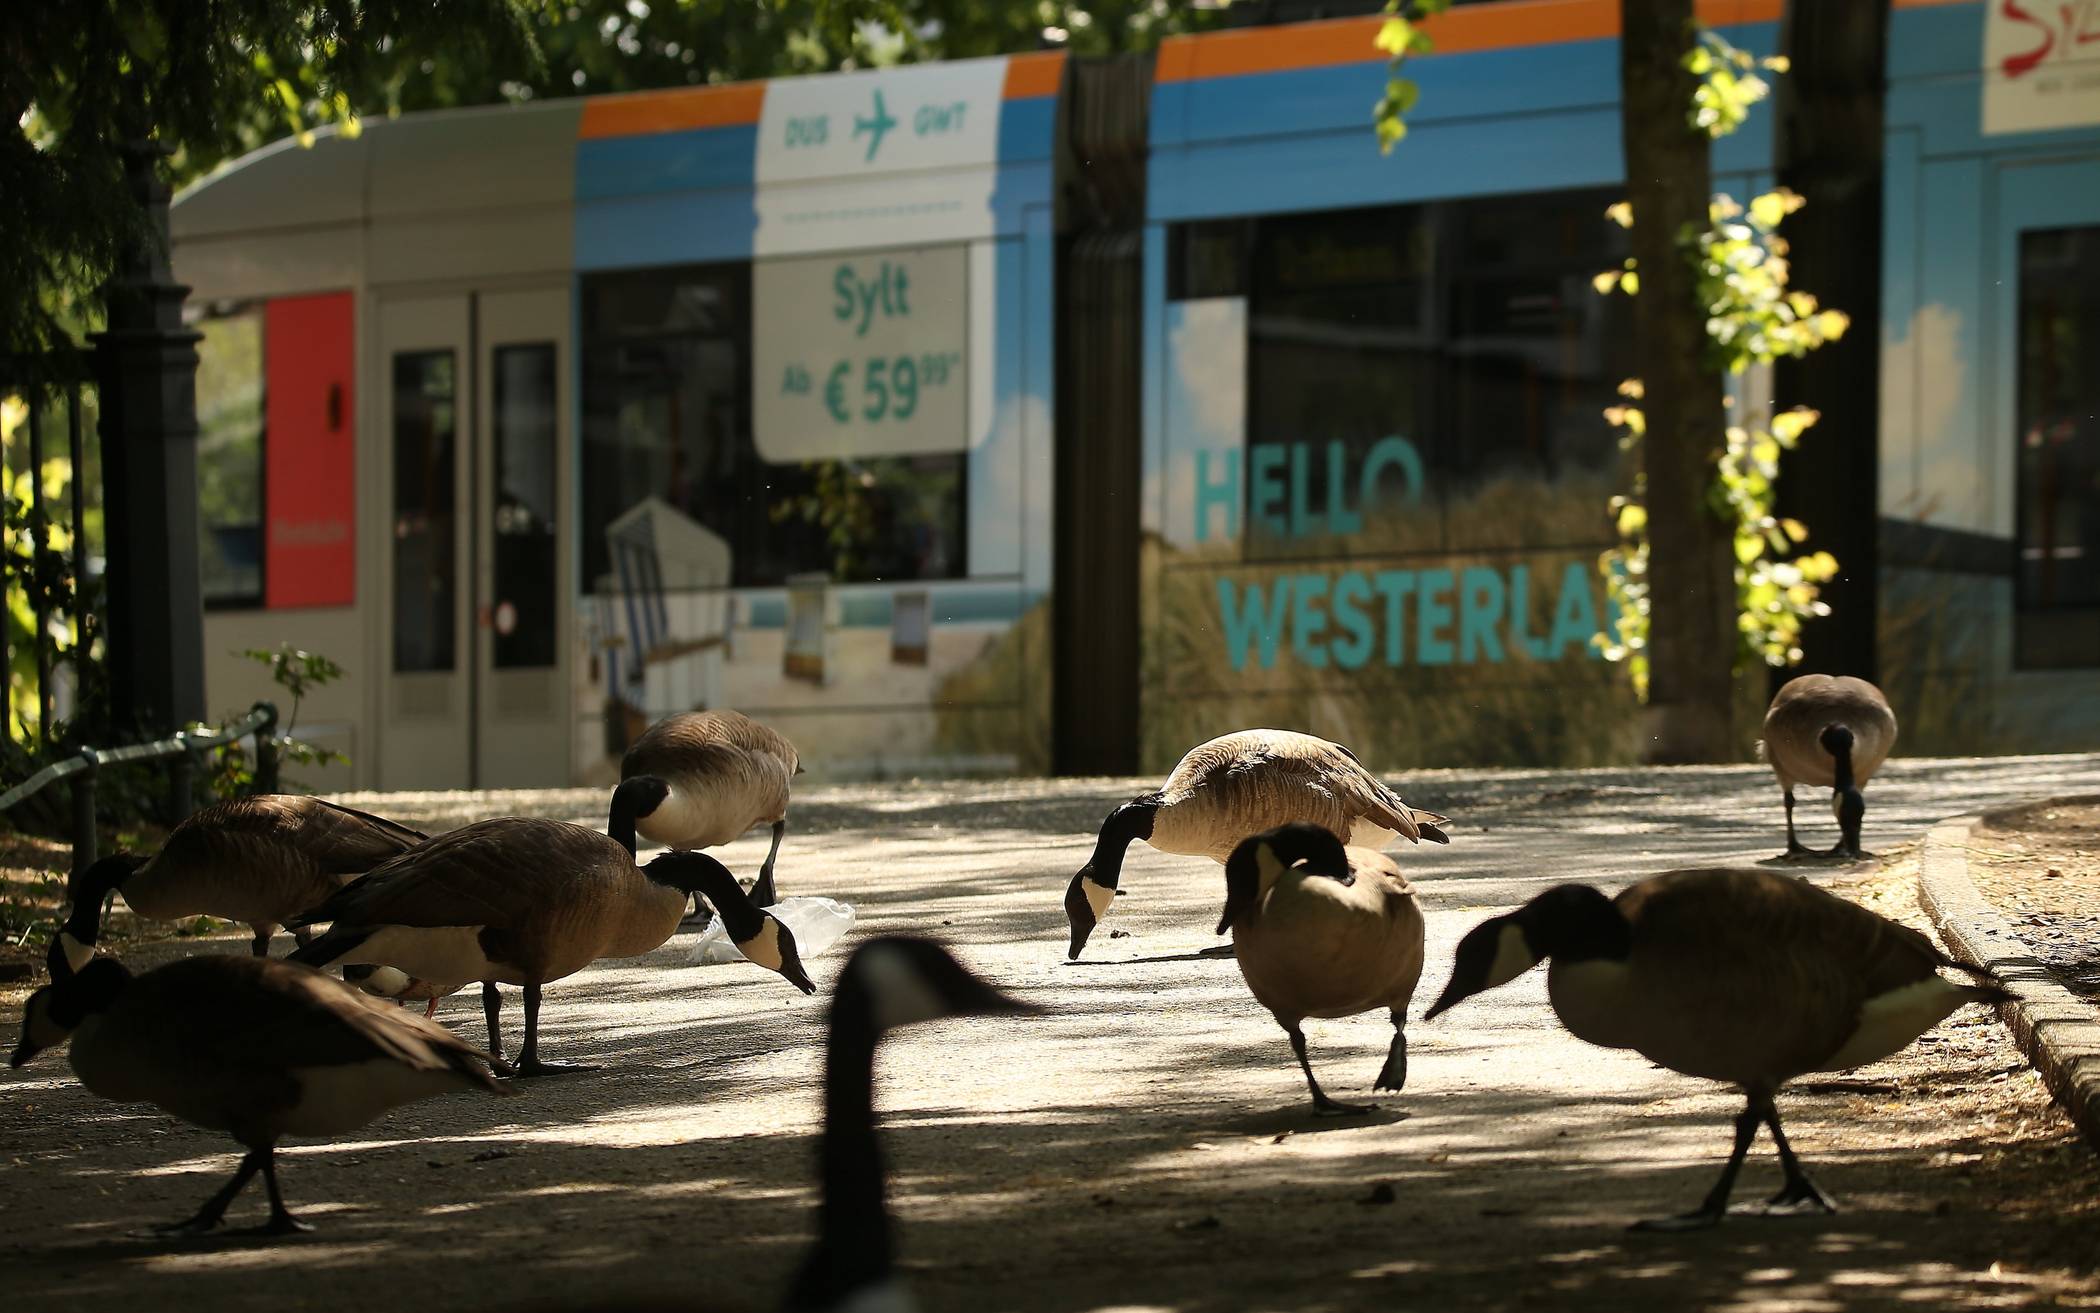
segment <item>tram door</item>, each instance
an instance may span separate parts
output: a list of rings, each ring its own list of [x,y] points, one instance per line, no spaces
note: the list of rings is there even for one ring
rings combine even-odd
[[[571,475],[569,306],[566,288],[552,287],[386,300],[379,310],[383,499],[388,519],[383,551],[380,655],[387,671],[379,748],[381,786],[389,789],[534,787],[567,784],[570,758],[567,694]]]

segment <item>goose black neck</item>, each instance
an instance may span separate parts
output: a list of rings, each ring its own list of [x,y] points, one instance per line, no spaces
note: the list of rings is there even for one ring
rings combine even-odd
[[[722,918],[725,930],[732,941],[742,943],[757,935],[763,927],[765,914],[750,898],[731,872],[716,859],[699,852],[675,850],[657,857],[643,869],[648,878],[686,893],[704,896]]]
[[[1512,915],[1524,932],[1528,944],[1539,958],[1550,957],[1561,963],[1602,960],[1623,962],[1631,955],[1632,927],[1616,903],[1594,887],[1570,884],[1546,891]]]
[[[891,1274],[894,1255],[890,1220],[885,1203],[885,1173],[874,1120],[872,1090],[875,1037],[871,1001],[863,990],[844,982],[834,1002],[826,1056],[825,1121],[818,1151],[822,1187],[817,1244],[798,1275],[788,1306],[798,1309],[830,1307],[853,1291],[882,1282]]]
[[[103,904],[145,862],[144,858],[129,854],[114,854],[94,862],[71,883],[72,906],[62,930],[83,945],[92,946],[97,943]]]
[[[653,812],[667,794],[667,788],[661,780],[652,776],[638,776],[623,781],[614,791],[608,817],[607,833],[633,856],[637,849],[636,823],[639,817]]]
[[[1120,806],[1103,822],[1089,866],[1088,878],[1095,884],[1112,890],[1119,887],[1120,871],[1127,848],[1132,842],[1150,838],[1159,804],[1157,797],[1143,797]]]

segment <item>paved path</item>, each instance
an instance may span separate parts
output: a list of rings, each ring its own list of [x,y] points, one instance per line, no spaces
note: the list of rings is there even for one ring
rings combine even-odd
[[[1121,901],[1079,965],[1064,964],[1061,892],[1101,817],[1143,780],[833,787],[799,796],[780,866],[781,889],[855,901],[867,930],[917,930],[945,938],[985,973],[1055,1011],[1039,1021],[932,1026],[885,1051],[880,1096],[906,1270],[931,1309],[2100,1307],[2100,1172],[1982,1011],[1955,1019],[1899,1060],[1790,1095],[1783,1105],[1794,1141],[1848,1211],[1826,1222],[1741,1222],[1695,1237],[1628,1236],[1626,1222],[1695,1203],[1724,1154],[1733,1096],[1571,1040],[1551,1020],[1540,972],[1412,1030],[1410,1088],[1366,1120],[1313,1122],[1284,1037],[1246,993],[1232,961],[1189,956],[1209,944],[1223,888],[1214,864],[1133,849]],[[648,958],[604,965],[549,989],[544,1042],[551,1058],[606,1062],[608,1071],[532,1082],[517,1101],[455,1098],[412,1106],[349,1141],[299,1145],[282,1157],[286,1191],[324,1230],[288,1246],[241,1239],[172,1248],[128,1233],[188,1211],[234,1163],[226,1143],[157,1114],[91,1100],[54,1061],[0,1076],[0,1284],[12,1309],[150,1298],[158,1308],[272,1308],[305,1294],[332,1306],[517,1307],[542,1297],[672,1295],[689,1307],[770,1308],[809,1233],[823,1007],[749,967],[682,968],[684,936]],[[1430,961],[1416,1013],[1442,984],[1453,941],[1479,918],[1563,879],[1613,884],[1671,866],[1760,861],[1781,848],[1780,805],[1767,771],[1741,769],[1427,772],[1398,781],[1410,801],[1457,817],[1453,844],[1400,850],[1429,910]],[[1892,762],[1868,790],[1867,846],[1892,854],[1939,818],[2028,797],[2100,789],[2100,756]],[[598,819],[602,793],[395,796],[364,802],[437,827],[503,809]],[[1309,1027],[1317,1069],[1339,1098],[1365,1096],[1390,1032],[1373,1016]],[[1807,869],[1859,896],[1886,900],[1908,884],[1871,866]],[[463,994],[439,1016],[478,1040],[479,1004]],[[1740,1187],[1747,1198],[1777,1180],[1762,1142]],[[1835,838],[1827,807],[1802,798],[1809,842]],[[724,852],[734,870],[754,871],[765,844],[752,837]],[[0,1035],[12,1034],[19,993],[0,1012]],[[810,963],[821,984],[837,967],[830,955]]]

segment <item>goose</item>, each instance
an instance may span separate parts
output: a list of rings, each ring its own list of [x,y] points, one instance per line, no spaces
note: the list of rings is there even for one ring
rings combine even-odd
[[[1736,1176],[1760,1124],[1770,1129],[1784,1173],[1784,1187],[1762,1206],[1740,1211],[1779,1215],[1834,1212],[1836,1206],[1808,1177],[1785,1137],[1774,1099],[1783,1083],[1806,1073],[1847,1069],[1894,1054],[1964,1003],[1999,1003],[2010,996],[1984,973],[1951,960],[1924,935],[1798,879],[1760,870],[1694,869],[1657,874],[1610,898],[1593,887],[1569,883],[1542,893],[1513,913],[1491,918],[1467,933],[1457,946],[1450,982],[1426,1016],[1433,1018],[1469,996],[1505,983],[1548,957],[1550,1003],[1564,1026],[1579,1039],[1606,1047],[1629,1048],[1679,1074],[1730,1083],[1746,1094],[1730,1157],[1717,1183],[1694,1212],[1638,1224],[1644,1229],[1683,1230],[1713,1226],[1723,1218]],[[1987,983],[1958,983],[1937,974],[1942,966],[1968,971]]]
[[[464,986],[465,981],[446,985],[412,976],[394,967],[374,964],[352,964],[344,968],[344,979],[369,994],[393,999],[398,1002],[427,1001],[425,1018],[433,1017],[439,1001]],[[639,783],[616,788],[608,816],[607,835],[625,848],[631,859],[637,854],[636,811],[657,794],[658,781],[644,780]],[[693,900],[704,908],[706,903]]]
[[[1389,857],[1365,848],[1346,848],[1335,834],[1318,826],[1293,822],[1242,841],[1225,863],[1227,898],[1216,933],[1232,931],[1238,965],[1251,992],[1286,1031],[1320,1116],[1371,1111],[1326,1096],[1311,1070],[1301,1025],[1305,1017],[1342,1018],[1382,1007],[1388,1009],[1395,1034],[1373,1089],[1401,1091],[1406,1077],[1405,1013],[1423,969],[1425,921],[1412,887]]]
[[[796,749],[783,735],[737,711],[717,710],[676,714],[655,723],[630,746],[622,759],[622,780],[653,775],[668,784],[669,795],[639,823],[642,836],[673,848],[699,849],[727,844],[761,823],[771,825],[772,845],[750,893],[755,904],[765,908],[777,901],[774,866],[784,834],[792,777],[803,772]]]
[[[1794,826],[1794,786],[1798,783],[1833,789],[1833,809],[1841,827],[1841,840],[1824,855],[1859,857],[1864,803],[1860,790],[1888,756],[1897,735],[1897,721],[1883,693],[1875,685],[1856,677],[1807,674],[1788,681],[1776,694],[1765,717],[1759,749],[1774,771],[1784,796],[1789,856],[1810,852],[1797,839]]]
[[[1040,1009],[1001,993],[972,974],[939,945],[921,938],[892,936],[869,939],[855,950],[838,976],[831,1004],[824,1077],[825,1118],[818,1155],[822,1193],[816,1243],[804,1259],[790,1288],[785,1307],[795,1313],[853,1310],[857,1313],[906,1313],[917,1306],[895,1275],[892,1224],[885,1202],[885,1174],[872,1110],[875,1048],[886,1033],[907,1025],[952,1016],[1037,1013]]]
[[[70,1062],[83,1087],[115,1102],[149,1102],[198,1127],[227,1132],[247,1150],[231,1180],[185,1220],[158,1229],[167,1234],[203,1234],[220,1225],[228,1206],[258,1171],[263,1175],[271,1209],[262,1233],[283,1234],[313,1229],[286,1209],[275,1170],[274,1146],[284,1135],[327,1136],[351,1132],[394,1106],[462,1088],[506,1096],[513,1091],[489,1075],[487,1057],[433,1022],[367,1001],[347,986],[302,965],[264,957],[217,954],[186,958],[136,976],[117,958],[102,957],[31,995],[10,1065],[19,1068],[42,1051],[71,1039]]]
[[[121,852],[94,862],[69,880],[70,913],[49,951],[48,964],[54,981],[86,965],[99,939],[101,910],[110,892],[120,890],[138,915],[164,921],[205,914],[252,925],[252,954],[263,957],[278,926],[336,892],[345,883],[428,839],[424,833],[371,814],[303,795],[262,795],[221,801],[200,810],[173,828],[160,850],[150,857]]]
[[[1222,864],[1246,837],[1294,820],[1318,825],[1359,846],[1381,847],[1398,837],[1448,843],[1448,818],[1409,807],[1344,746],[1292,730],[1253,729],[1218,737],[1191,750],[1172,771],[1161,788],[1117,807],[1101,825],[1092,857],[1071,879],[1064,899],[1070,930],[1068,957],[1077,959],[1100,920],[1108,914],[1117,895],[1124,853],[1131,842],[1143,840],[1161,852],[1210,857]]]
[[[652,951],[674,935],[689,896],[702,893],[713,903],[745,958],[777,972],[807,994],[815,990],[801,964],[793,934],[775,917],[753,905],[728,869],[704,853],[668,851],[641,868],[619,840],[583,826],[539,818],[507,817],[470,823],[396,859],[294,919],[295,926],[330,921],[330,928],[288,959],[311,966],[370,964],[390,967],[445,994],[480,980],[491,1054],[501,1074],[529,1076],[593,1068],[543,1062],[537,1049],[541,987],[579,971],[599,957],[632,957]],[[523,986],[525,1036],[515,1066],[502,1060],[499,982]],[[623,783],[615,802],[642,812],[664,795],[662,782],[645,777]]]

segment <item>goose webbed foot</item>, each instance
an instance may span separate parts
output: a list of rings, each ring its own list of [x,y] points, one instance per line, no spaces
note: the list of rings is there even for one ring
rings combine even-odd
[[[267,1221],[255,1227],[244,1230],[237,1234],[261,1236],[279,1236],[312,1233],[317,1228],[287,1211],[280,1210],[273,1213]]]
[[[1314,1108],[1316,1117],[1336,1117],[1369,1115],[1378,1111],[1377,1106],[1368,1104],[1352,1104],[1336,1100],[1315,1088]]]
[[[1198,951],[1196,957],[1208,959],[1221,959],[1232,958],[1236,956],[1235,946],[1229,942],[1224,944],[1210,946]]]
[[[1783,856],[1790,859],[1809,857],[1818,855],[1817,851],[1810,848],[1794,839],[1790,839]]]
[[[257,1172],[265,1166],[267,1156],[259,1151],[252,1151],[244,1157],[230,1180],[202,1204],[191,1217],[175,1223],[158,1225],[152,1228],[154,1234],[162,1236],[199,1236],[208,1234],[220,1226],[228,1207]],[[274,1172],[271,1179],[274,1196]]]
[[[1864,855],[1863,851],[1856,841],[1842,841],[1820,854],[1825,857],[1850,860],[1860,860]]]
[[[1790,1178],[1775,1195],[1762,1203],[1739,1206],[1730,1211],[1749,1216],[1778,1218],[1828,1215],[1838,1212],[1837,1205],[1804,1173]]]

